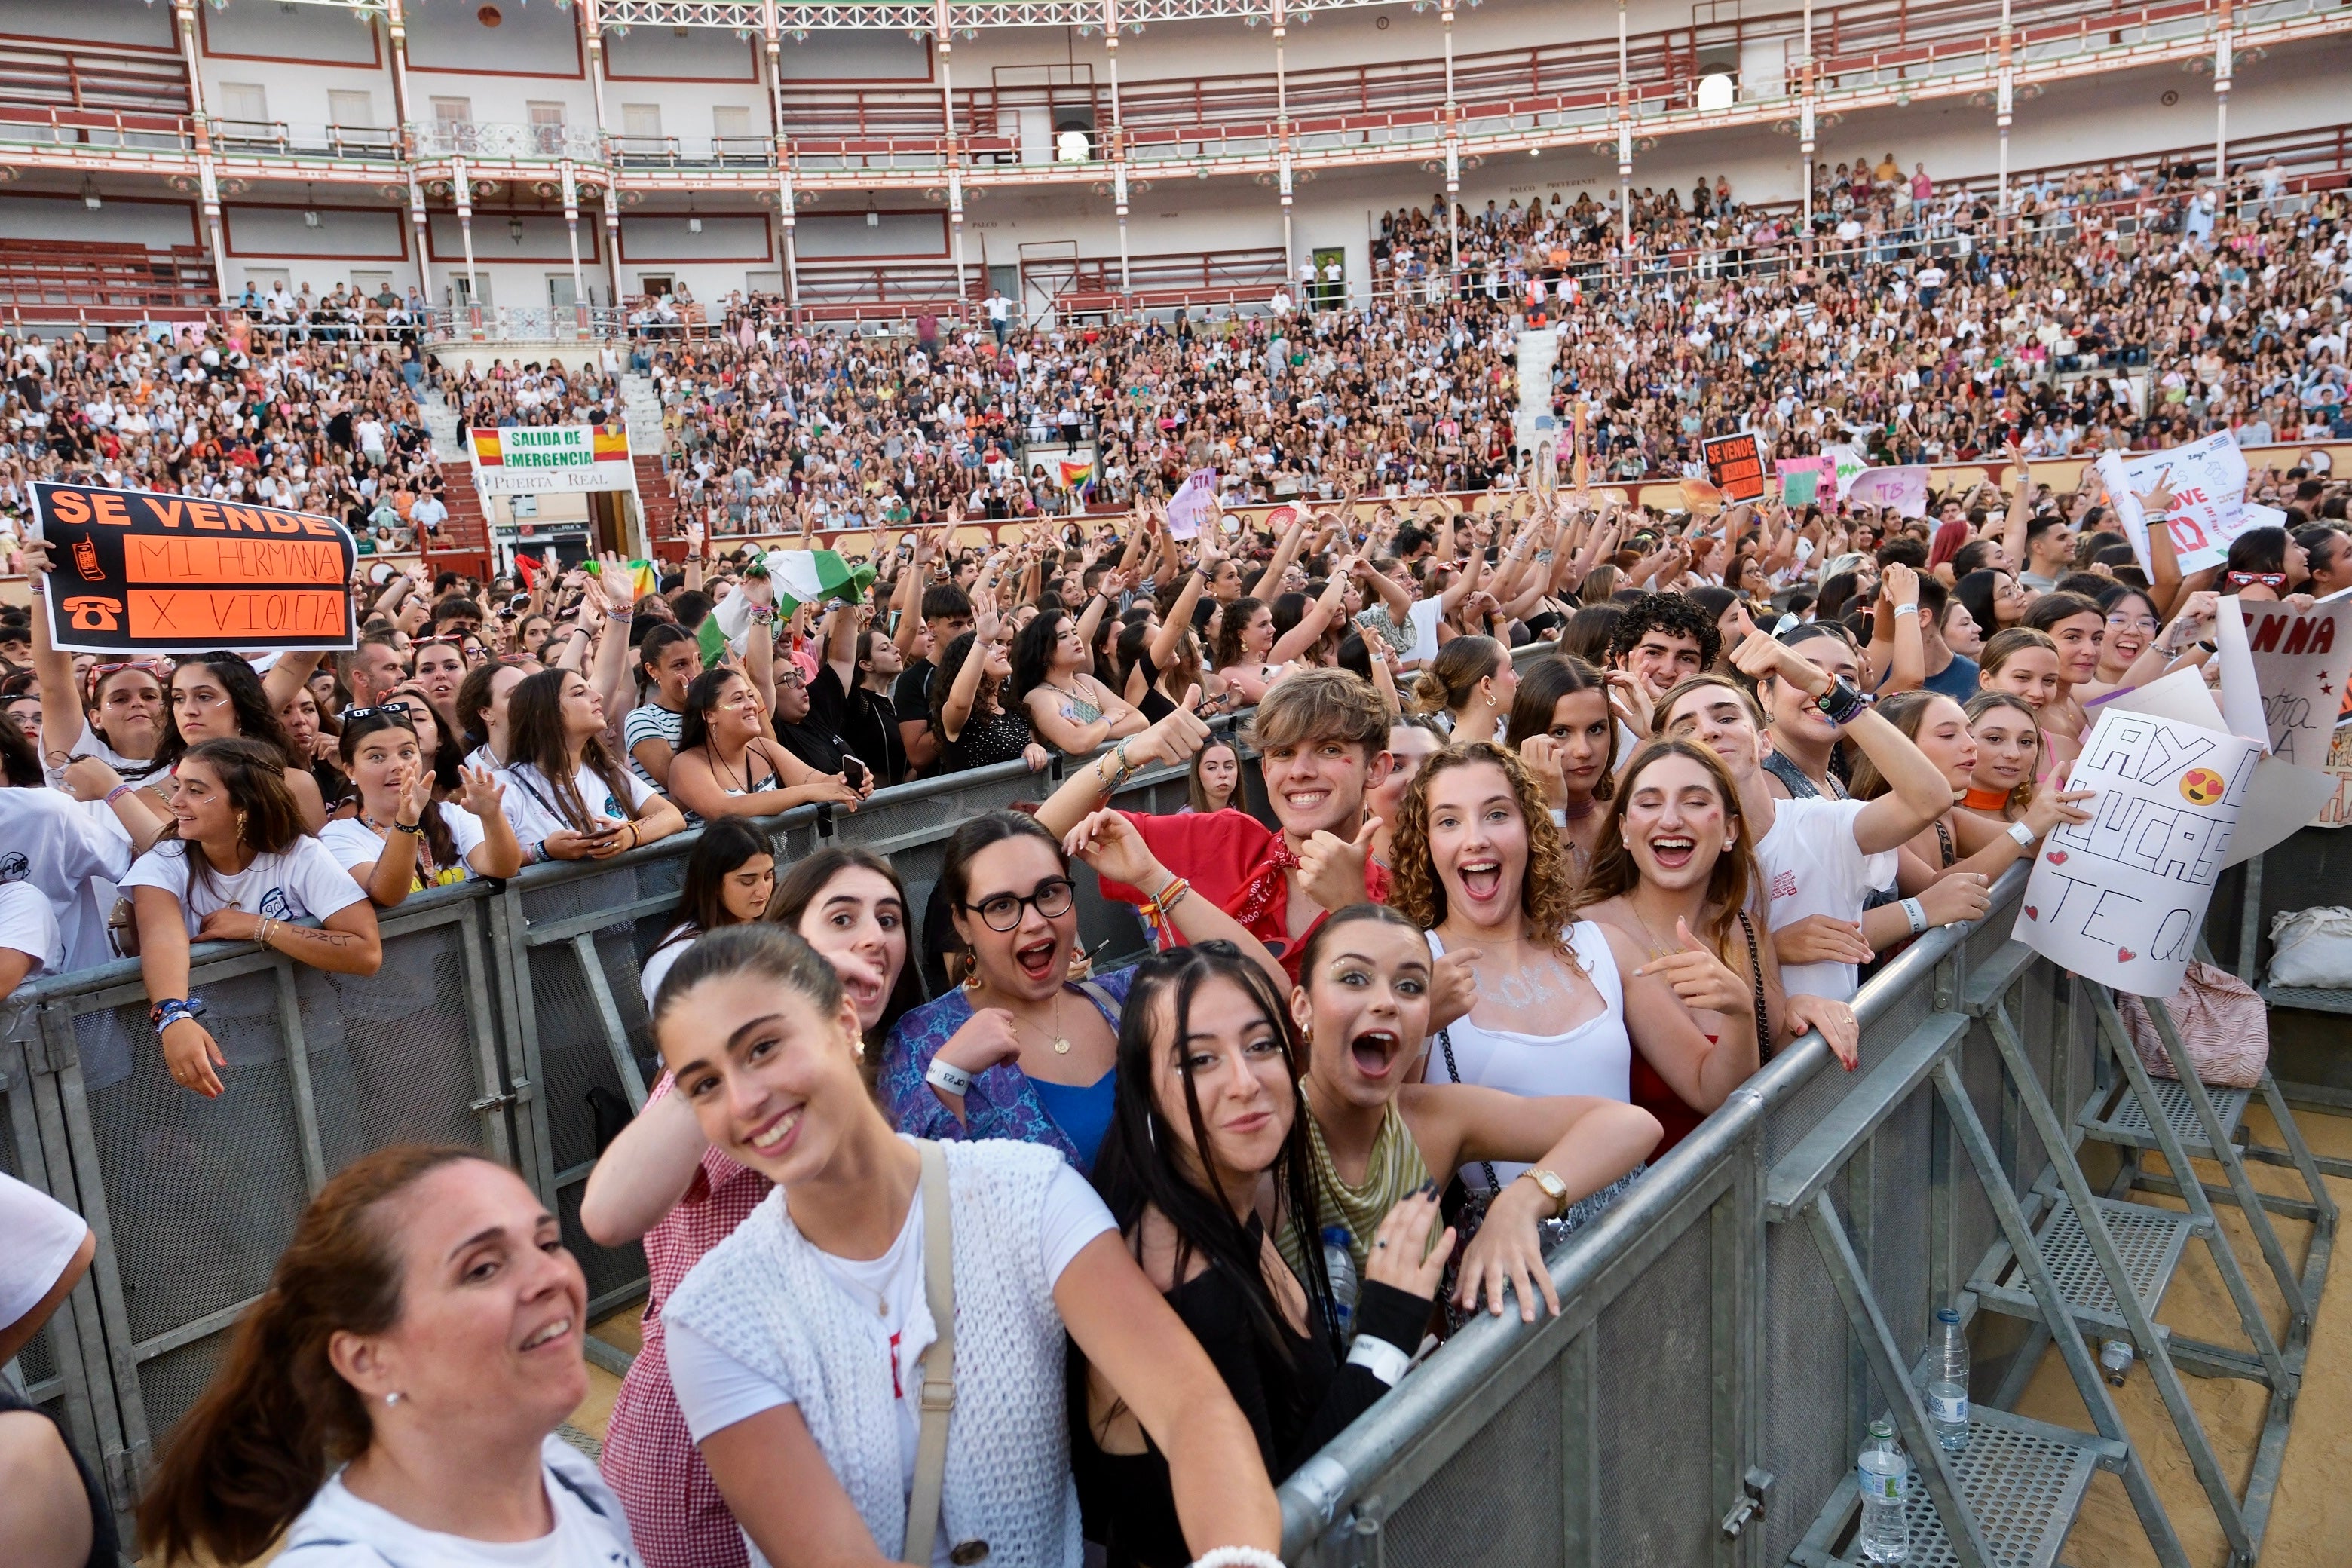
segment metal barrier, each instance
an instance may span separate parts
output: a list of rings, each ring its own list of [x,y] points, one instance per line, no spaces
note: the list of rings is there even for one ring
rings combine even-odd
[[[1779,1055],[1601,1217],[1551,1258],[1563,1313],[1529,1330],[1512,1318],[1475,1323],[1284,1484],[1285,1559],[1296,1568],[1454,1563],[1468,1553],[1496,1563],[1691,1565],[1786,1563],[1849,1473],[1868,1421],[1885,1407],[1823,1261],[1803,1226],[1769,1224],[1768,1192],[1772,1167],[1832,1115],[1869,1130],[1838,1157],[1826,1185],[1906,1355],[1924,1350],[1935,1307],[1955,1301],[1969,1314],[1970,1269],[2000,1239],[1990,1206],[1967,1176],[1927,1077],[1905,1064],[1949,1045],[1970,1021],[1956,1010],[1973,976],[2010,971],[2019,952],[2005,938],[2025,878],[2021,867],[2003,879],[1986,921],[1924,935],[1862,990],[1863,1066],[1848,1076],[1816,1036]],[[2092,1089],[2094,1018],[2073,977],[2039,960],[2019,972],[2019,1027],[2040,1079],[2062,1106],[2079,1105]],[[2005,1092],[1992,1047],[1974,1035],[1958,1047],[1961,1079],[2021,1198],[2044,1168],[2042,1145]]]
[[[466,1143],[520,1171],[555,1214],[588,1279],[593,1315],[627,1304],[647,1288],[643,1249],[598,1247],[578,1224],[579,1197],[597,1153],[646,1093],[642,957],[670,926],[691,832],[620,859],[534,867],[509,883],[474,881],[417,894],[381,917],[384,962],[369,978],[331,976],[247,944],[199,944],[190,980],[228,1062],[217,1100],[190,1094],[163,1069],[136,959],[26,984],[7,1002],[0,1042],[0,1168],[80,1212],[99,1240],[93,1270],[16,1363],[33,1399],[60,1414],[80,1449],[100,1463],[127,1543],[137,1490],[159,1447],[207,1383],[236,1322],[263,1290],[305,1203],[331,1173],[366,1151],[404,1141]],[[854,813],[809,806],[761,823],[782,863],[831,840],[857,843],[892,859],[918,917],[928,905],[947,837],[973,813],[1044,797],[1063,776],[1013,763],[878,792]],[[1138,919],[1080,876],[1080,931],[1106,968],[1141,956],[1149,942]],[[1131,779],[1118,798],[1139,810],[1171,811],[1184,804],[1185,771],[1160,767]]]

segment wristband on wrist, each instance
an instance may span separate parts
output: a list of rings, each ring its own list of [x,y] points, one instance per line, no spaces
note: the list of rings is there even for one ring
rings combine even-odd
[[[391,826],[396,830],[412,836],[420,835],[424,832],[424,825],[421,819],[415,824],[401,822],[396,816]]]
[[[2011,823],[2006,830],[2007,834],[2018,843],[2021,849],[2031,854],[2037,841],[2037,837],[2027,825],[2021,822]]]
[[[1195,1560],[1190,1568],[1286,1568],[1281,1560],[1276,1553],[1254,1547],[1228,1546],[1214,1549]]]
[[[1831,688],[1815,700],[1816,708],[1832,724],[1843,727],[1859,716],[1869,705],[1867,697],[1849,682],[1841,678],[1834,680]]]
[[[1901,900],[1899,906],[1909,922],[1910,932],[1914,937],[1928,930],[1929,922],[1925,913],[1923,905],[1918,898],[1907,898]]]
[[[1353,1342],[1347,1358],[1348,1364],[1361,1366],[1385,1385],[1394,1386],[1411,1367],[1411,1356],[1407,1352],[1370,1333],[1362,1333]]]
[[[173,1023],[184,1019],[200,1018],[206,1010],[202,1001],[192,998],[166,998],[153,1005],[151,1010],[151,1024],[160,1032]]]
[[[122,782],[109,790],[103,798],[104,804],[110,805],[124,795],[133,791],[140,786],[134,782]]]
[[[1896,604],[1893,609],[1894,616],[1898,618],[1906,615],[1916,615],[1918,611],[1918,605],[1915,603]]]
[[[925,1082],[951,1096],[962,1099],[969,1093],[974,1076],[935,1056],[925,1074]]]

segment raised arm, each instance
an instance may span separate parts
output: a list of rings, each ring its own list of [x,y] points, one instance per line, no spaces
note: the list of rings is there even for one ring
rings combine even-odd
[[[2005,557],[2012,573],[2023,573],[2027,563],[2027,534],[2032,515],[2032,486],[2028,458],[2020,446],[2012,440],[2006,448],[2016,475],[2016,488],[2011,497],[2003,528],[2002,540]]]
[[[47,542],[36,539],[25,541],[22,550],[24,564],[34,599],[31,618],[32,654],[40,700],[43,760],[51,767],[63,767],[86,732],[86,720],[70,656],[52,645],[46,609],[47,574],[50,569]]]
[[[1298,624],[1275,644],[1266,661],[1277,667],[1312,649],[1339,609],[1346,590],[1349,573],[1360,563],[1352,556],[1336,569],[1327,584],[1324,593],[1305,610]]]
[[[1870,668],[1882,674],[1877,691],[1885,695],[1919,689],[1926,677],[1924,641],[1919,620],[1917,576],[1914,569],[1896,562],[1883,568],[1880,596],[1874,621],[1874,637],[1869,648]]]
[[[1149,651],[1153,669],[1164,673],[1192,624],[1193,614],[1209,579],[1225,556],[1204,538],[1202,544],[1199,563],[1187,575],[1183,587],[1155,634]]]
[[[1278,591],[1281,579],[1300,551],[1307,519],[1300,516],[1294,519],[1278,543],[1266,567],[1248,591],[1250,596],[1266,600]]]
[[[615,721],[625,711],[630,653],[628,632],[634,611],[625,588],[607,588],[606,580],[625,584],[629,568],[617,554],[605,557],[601,574],[587,579],[588,600],[602,608],[605,623],[586,679],[603,700],[604,712]]]
[[[1888,721],[1866,706],[1843,722],[1843,735],[1854,741],[1889,784],[1891,792],[1870,801],[1854,820],[1854,837],[1863,854],[1875,854],[1898,847],[1952,806],[1952,790],[1941,769]],[[1734,667],[1755,679],[1769,674],[1792,683],[1810,697],[1817,699],[1832,689],[1835,680],[1796,650],[1759,632],[1747,637],[1732,653]]]

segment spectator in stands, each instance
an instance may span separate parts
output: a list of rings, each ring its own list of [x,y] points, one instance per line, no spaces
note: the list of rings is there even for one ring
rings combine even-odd
[[[643,1110],[600,1156],[583,1199],[582,1225],[600,1244],[618,1247],[643,1237],[652,1274],[642,1348],[623,1384],[605,1437],[602,1468],[626,1506],[646,1568],[699,1568],[747,1562],[742,1537],[692,1442],[669,1381],[660,1307],[700,1257],[740,1225],[772,1186],[766,1178],[708,1145],[693,1115],[667,1073],[655,1085]],[[858,1011],[866,1064],[879,1057],[879,1040],[896,1018],[920,997],[908,958],[907,906],[903,888],[886,861],[864,849],[831,845],[796,861],[768,900],[765,917],[798,931],[835,970]],[[751,834],[739,825],[713,825],[696,850],[717,836]]]
[[[1221,947],[1181,949],[1146,959],[1120,1033],[1119,1103],[1096,1183],[1151,1282],[1216,1365],[1249,1422],[1268,1476],[1281,1480],[1380,1398],[1408,1369],[1453,1250],[1430,1181],[1402,1194],[1381,1222],[1353,1304],[1351,1349],[1324,1264],[1303,1069],[1276,992],[1261,969]],[[1113,1561],[1159,1565],[1191,1562],[1167,1464],[1108,1380],[1075,1357],[1069,1399],[1076,1478],[1087,1521]],[[1263,1200],[1270,1191],[1276,1217],[1268,1225]],[[1294,1237],[1288,1248],[1274,1249],[1277,1234]]]
[[[212,1098],[224,1092],[216,1068],[233,1065],[215,1033],[199,1022],[206,1009],[188,994],[191,941],[251,941],[318,970],[356,975],[373,974],[382,963],[382,948],[374,915],[362,890],[318,840],[308,836],[278,750],[253,739],[220,739],[200,742],[176,763],[173,809],[177,836],[141,857],[119,883],[132,899],[142,966],[167,1068],[179,1084]],[[223,1028],[233,1045],[248,1047],[244,1030]]]
[[[1614,704],[1629,728],[1620,750],[1626,751],[1649,730],[1648,719],[1665,692],[1681,681],[1715,667],[1721,652],[1721,636],[1712,620],[1691,601],[1675,593],[1648,594],[1622,610],[1610,635],[1607,668],[1630,679],[1610,680]]]
[[[664,623],[649,626],[636,650],[637,678],[642,701],[629,711],[624,722],[623,742],[635,773],[647,784],[661,789],[670,788],[670,762],[678,745],[688,687],[702,671],[702,655],[694,635],[675,624]]]
[[[854,809],[865,794],[842,773],[822,773],[771,736],[751,682],[740,672],[722,667],[699,674],[687,690],[678,746],[670,766],[673,792],[680,805],[702,820],[773,816],[804,804],[825,803]],[[798,670],[788,667],[788,679],[797,685]]]
[[[397,1146],[365,1155],[331,1178],[305,1210],[268,1289],[244,1319],[224,1365],[182,1424],[141,1502],[141,1541],[163,1563],[254,1560],[282,1539],[284,1555],[331,1565],[483,1560],[529,1542],[551,1563],[637,1568],[626,1519],[589,1461],[553,1435],[585,1394],[586,1285],[553,1216],[516,1174],[467,1150]]]
[[[1219,812],[1243,804],[1240,798],[1240,761],[1234,744],[1223,738],[1213,738],[1194,755],[1188,781],[1187,804],[1178,814]]]
[[[527,864],[551,859],[606,858],[658,840],[685,827],[677,807],[665,796],[629,773],[605,745],[604,701],[583,677],[567,670],[551,670],[527,677],[513,688],[509,712],[512,752],[506,769],[505,809],[525,850]]]
[[[506,787],[494,772],[478,767],[462,768],[460,797],[453,803],[436,799],[436,775],[421,753],[415,719],[407,704],[397,701],[382,708],[355,710],[346,716],[338,748],[353,790],[356,813],[326,823],[320,839],[381,909],[396,907],[411,893],[478,877],[511,878],[522,868],[522,850],[502,805]]]
[[[1009,702],[1025,709],[1031,731],[1046,745],[1072,755],[1088,755],[1107,742],[1138,734],[1149,725],[1145,716],[1088,672],[1090,652],[1075,619],[1064,610],[1047,609],[1035,616],[1015,639],[1012,656]]]
[[[1000,620],[992,599],[979,606],[974,629],[950,642],[940,659],[939,673],[930,680],[931,724],[943,771],[955,772],[1017,760],[1024,760],[1033,773],[1045,767],[1050,754],[1033,737],[1024,709],[1006,706],[1006,688],[1013,673],[1009,649],[1013,628]]]
[[[1002,1140],[950,1144],[932,1157],[892,1136],[857,1068],[858,1016],[831,968],[792,933],[766,924],[718,933],[698,944],[664,982],[654,1022],[665,1058],[709,1142],[784,1189],[705,1258],[666,1304],[667,1351],[680,1406],[721,1491],[756,1549],[773,1561],[796,1550],[929,1559],[928,1536],[954,1553],[980,1539],[1009,1562],[1070,1561],[1080,1554],[1080,1523],[1070,1490],[1062,1373],[1068,1340],[1101,1373],[1169,1460],[1181,1490],[1187,1549],[1278,1546],[1280,1518],[1248,1429],[1209,1363],[1123,1247],[1101,1203],[1054,1152]],[[959,1418],[948,1429],[940,1520],[907,1518],[918,1450],[855,1441],[837,1399],[814,1397],[815,1377],[863,1379],[857,1398],[879,1401],[889,1388],[916,1425],[917,1360],[931,1343],[919,1303],[924,1228],[948,1223],[929,1247],[954,1247]],[[891,1370],[823,1346],[874,1331],[875,1317],[826,1280],[866,1279],[893,1346]],[[974,1490],[973,1443],[985,1444],[998,1483]]]
[[[1521,677],[1507,649],[1490,637],[1465,636],[1448,641],[1423,670],[1415,686],[1408,711],[1433,716],[1455,744],[1475,742],[1499,742],[1505,733]]]
[[[169,778],[187,749],[210,740],[240,738],[255,742],[279,759],[285,785],[296,802],[303,832],[315,832],[325,821],[325,805],[318,784],[310,771],[310,757],[295,749],[276,715],[283,701],[306,682],[313,656],[281,656],[267,684],[242,656],[226,651],[179,658],[168,683],[164,730],[155,755],[157,767],[142,788],[166,810],[174,809]]]
[[[675,923],[656,946],[645,963],[640,983],[649,1013],[663,977],[693,942],[709,931],[762,918],[777,882],[775,859],[766,837],[745,822],[723,818],[706,826],[688,854]]]
[[[8,1476],[9,1503],[0,1510],[0,1557],[16,1568],[81,1568],[117,1562],[120,1548],[107,1497],[88,1460],[74,1448],[61,1419],[20,1396],[11,1380],[0,1379],[0,1472]],[[96,1233],[72,1210],[13,1177],[0,1172],[0,1365],[7,1365],[37,1335],[89,1271],[96,1254]],[[14,960],[28,956],[20,943],[27,940],[16,904],[47,911],[40,896],[21,883],[0,886],[0,978],[5,978]]]
[[[1580,658],[1553,656],[1533,659],[1519,672],[1509,719],[1510,744],[1540,787],[1578,879],[1590,868],[1606,804],[1613,791],[1618,727],[1609,706],[1607,683],[1600,671]],[[1397,750],[1393,731],[1390,750]]]

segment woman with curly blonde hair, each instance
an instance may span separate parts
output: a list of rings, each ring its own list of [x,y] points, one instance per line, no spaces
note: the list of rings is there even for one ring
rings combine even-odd
[[[1528,1096],[1589,1095],[1630,1102],[1634,1039],[1666,1055],[1704,1051],[1706,1041],[1667,983],[1632,972],[1600,925],[1574,918],[1569,853],[1533,777],[1515,752],[1487,742],[1452,746],[1424,763],[1400,811],[1389,905],[1424,931],[1433,954],[1454,953],[1469,963],[1476,997],[1468,1016],[1438,1031],[1425,1081],[1476,1084]],[[1483,1162],[1460,1173],[1474,1198],[1492,1199],[1499,1184]],[[1549,1173],[1528,1172],[1540,1186]]]

